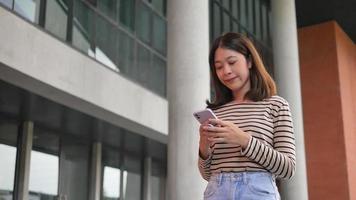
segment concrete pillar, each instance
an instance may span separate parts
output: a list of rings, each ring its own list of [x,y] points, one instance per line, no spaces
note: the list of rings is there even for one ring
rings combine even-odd
[[[297,31],[295,7],[295,0],[271,0],[272,20],[272,32],[273,44],[274,66],[275,78],[278,89],[278,93],[288,101],[290,105],[293,117],[296,142],[296,157],[297,166],[295,176],[290,180],[286,181],[282,181],[281,188],[281,198],[287,200],[308,200],[306,163],[305,157],[304,136],[302,102],[300,84],[299,58],[298,53]]]
[[[197,199],[202,199],[204,190],[206,183],[200,176],[199,171],[197,166],[199,137],[198,124],[193,117],[192,113],[197,110],[205,107],[205,100],[209,98],[210,94],[210,84],[208,58],[209,48],[209,1],[203,0],[168,0],[167,7],[168,32],[167,36],[168,40],[167,59],[168,59],[167,70],[167,91],[169,103],[169,126],[168,149],[168,164],[167,199],[174,200]]]
[[[30,168],[31,156],[33,136],[33,132],[34,126],[33,122],[29,121],[24,121],[21,127],[19,140],[19,147],[17,151],[17,158],[16,171],[15,182],[14,195],[14,199],[21,199],[25,200],[29,199],[29,186]]]
[[[94,142],[92,146],[91,168],[90,175],[89,197],[90,200],[100,200],[101,188],[101,179],[102,173],[101,175],[102,155],[102,144],[99,142]]]

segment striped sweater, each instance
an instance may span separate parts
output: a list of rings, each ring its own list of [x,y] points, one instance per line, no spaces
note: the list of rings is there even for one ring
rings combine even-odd
[[[261,171],[267,171],[280,178],[291,178],[295,171],[296,162],[295,149],[295,141],[292,120],[288,102],[281,97],[277,96],[273,96],[270,98],[256,102],[236,103],[232,102],[228,103],[213,110],[217,117],[222,120],[230,121],[237,125],[242,130],[248,133],[252,136],[246,148],[242,150],[241,146],[223,143],[217,143],[210,147],[210,156],[205,160],[199,157],[199,169],[202,176],[205,180],[209,181],[211,175],[215,173],[226,172]]]

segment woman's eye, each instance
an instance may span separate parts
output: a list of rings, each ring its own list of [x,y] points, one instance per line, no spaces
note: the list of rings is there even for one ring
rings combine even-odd
[[[232,65],[236,63],[236,61],[231,61],[230,60],[229,65]]]
[[[222,69],[222,66],[215,66],[216,70],[218,70]]]

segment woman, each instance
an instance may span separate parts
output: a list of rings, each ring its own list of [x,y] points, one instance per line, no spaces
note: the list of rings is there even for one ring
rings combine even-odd
[[[209,62],[215,93],[215,99],[211,102],[207,102],[208,108],[212,109],[218,118],[209,120],[200,126],[199,163],[199,169],[203,178],[209,182],[204,194],[204,200],[230,199],[237,200],[271,200],[280,199],[275,181],[276,177],[289,179],[294,175],[296,162],[295,151],[295,143],[292,120],[288,102],[281,97],[276,96],[276,87],[273,80],[266,70],[258,53],[252,42],[246,37],[237,33],[226,33],[215,40],[211,49],[209,57]],[[214,127],[207,125],[214,123]]]

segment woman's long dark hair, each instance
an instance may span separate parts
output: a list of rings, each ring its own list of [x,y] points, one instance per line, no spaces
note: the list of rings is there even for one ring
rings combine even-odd
[[[268,73],[263,63],[261,58],[251,40],[242,34],[230,32],[217,37],[213,43],[209,56],[209,61],[210,69],[212,80],[213,88],[214,86],[215,97],[212,102],[207,101],[208,108],[215,108],[219,106],[223,105],[234,100],[234,98],[231,90],[221,83],[216,73],[215,66],[215,53],[218,48],[222,48],[232,50],[240,53],[245,56],[246,60],[251,62],[250,77],[251,87],[249,91],[245,95],[244,99],[248,99],[254,101],[260,101],[264,99],[268,98],[276,94],[276,86],[274,81]]]

